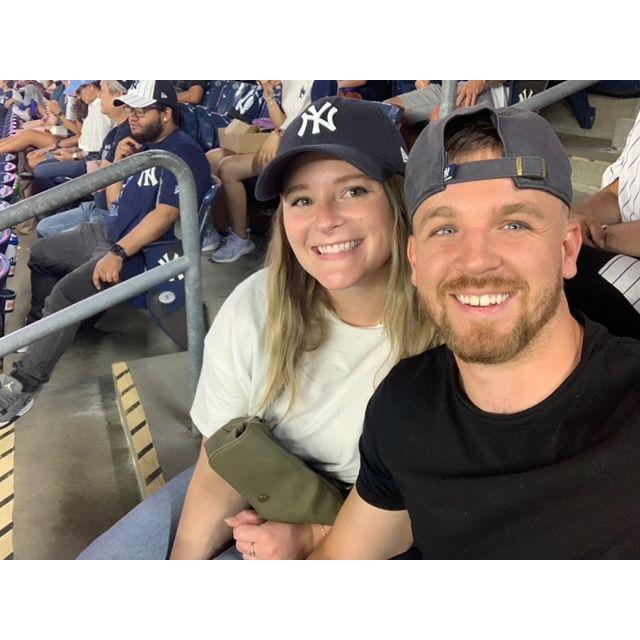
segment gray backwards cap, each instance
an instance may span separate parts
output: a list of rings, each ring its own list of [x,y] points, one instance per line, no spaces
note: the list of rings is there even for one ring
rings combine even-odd
[[[545,119],[529,111],[512,107],[495,109],[484,105],[457,110],[447,117],[428,125],[418,139],[410,152],[405,181],[405,195],[408,215],[411,222],[418,207],[429,197],[445,189],[448,184],[507,177],[511,177],[517,188],[543,190],[559,198],[570,207],[572,199],[571,166],[566,153],[554,131]],[[448,164],[445,152],[445,143],[454,133],[470,122],[487,122],[493,124],[504,146],[504,157],[498,159],[452,164]]]
[[[396,174],[404,175],[408,156],[402,137],[382,107],[370,102],[339,97],[327,97],[313,103],[301,114],[289,124],[282,138],[276,157],[264,168],[257,182],[255,193],[258,200],[269,200],[281,193],[284,179],[293,160],[303,153],[312,152],[322,152],[345,160],[375,180],[384,181]]]

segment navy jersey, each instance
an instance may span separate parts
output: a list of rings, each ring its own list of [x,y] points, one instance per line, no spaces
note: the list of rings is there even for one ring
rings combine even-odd
[[[101,159],[107,160],[108,162],[113,163],[117,146],[121,140],[131,135],[131,132],[127,118],[122,123],[112,128],[103,140],[101,151]]]
[[[158,167],[152,167],[127,178],[117,201],[113,204],[108,219],[109,231],[112,242],[117,242],[135,228],[145,216],[156,208],[159,203],[179,208],[179,189],[176,178],[169,170]],[[203,151],[193,139],[180,130],[175,130],[160,142],[147,144],[143,150],[160,149],[172,152],[185,161],[192,170],[199,205],[204,194],[211,184],[210,167]],[[125,261],[122,277],[127,278],[144,271],[144,263],[142,254],[138,253]],[[172,226],[162,237],[155,240],[173,240],[175,237]]]

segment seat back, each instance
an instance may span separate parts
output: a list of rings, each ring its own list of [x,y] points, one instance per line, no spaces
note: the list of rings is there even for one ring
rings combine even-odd
[[[171,339],[183,349],[188,349],[185,306],[184,273],[147,291],[144,295],[144,303],[134,305],[148,309],[152,319]],[[184,254],[181,239],[151,243],[143,248],[145,267],[148,270],[176,259]],[[212,176],[213,184],[204,195],[201,202],[198,213],[200,234],[200,242],[203,239],[207,216],[221,190],[221,181],[217,178]],[[178,239],[181,235],[181,230],[176,222],[175,233]]]

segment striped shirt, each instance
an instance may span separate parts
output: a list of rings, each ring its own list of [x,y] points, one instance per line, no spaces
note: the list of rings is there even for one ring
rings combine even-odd
[[[625,146],[619,158],[604,171],[601,188],[605,188],[611,184],[617,179],[619,180],[618,191],[618,199],[622,222],[628,222],[640,220],[640,113],[639,113],[627,139]]]

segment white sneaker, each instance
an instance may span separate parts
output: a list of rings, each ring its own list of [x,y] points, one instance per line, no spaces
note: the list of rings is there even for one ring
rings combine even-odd
[[[213,225],[207,225],[205,229],[201,250],[203,253],[209,251],[214,251],[221,247],[225,240],[225,236],[219,233]]]
[[[234,262],[241,257],[250,253],[256,248],[247,231],[247,238],[241,238],[232,231],[231,230],[220,248],[219,248],[210,256],[210,261],[220,263],[229,263]]]

